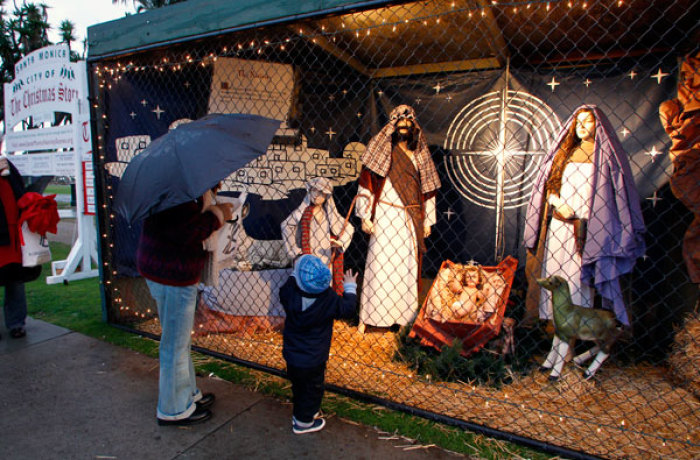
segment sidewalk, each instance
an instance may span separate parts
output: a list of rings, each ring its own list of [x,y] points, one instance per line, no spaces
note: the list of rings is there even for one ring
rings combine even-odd
[[[294,435],[291,430],[291,405],[256,393],[221,379],[197,378],[201,390],[216,392],[217,400],[213,408],[214,416],[210,421],[189,427],[161,427],[156,424],[155,407],[157,397],[158,363],[155,359],[29,317],[26,338],[12,340],[4,327],[0,329],[0,459],[153,459],[278,458],[428,459],[457,458],[457,455],[433,447],[403,450],[410,442],[403,439],[381,440],[386,436],[369,427],[361,426],[330,416],[326,428],[317,434]]]

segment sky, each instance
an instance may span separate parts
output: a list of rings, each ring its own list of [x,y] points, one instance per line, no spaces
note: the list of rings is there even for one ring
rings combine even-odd
[[[127,0],[126,4],[121,2],[116,5],[110,0],[36,0],[36,3],[42,3],[48,5],[48,19],[52,28],[49,32],[49,39],[54,43],[59,41],[58,27],[65,18],[71,21],[75,24],[75,35],[77,39],[73,46],[75,50],[82,55],[82,41],[87,35],[87,27],[99,23],[121,18],[128,12],[134,14],[135,9],[131,0]],[[5,0],[6,9],[11,10],[12,0]],[[14,0],[19,4],[20,0]]]

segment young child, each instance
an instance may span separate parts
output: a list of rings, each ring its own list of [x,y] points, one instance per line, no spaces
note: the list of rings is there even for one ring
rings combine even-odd
[[[286,317],[283,338],[283,355],[287,364],[287,374],[292,383],[293,399],[293,411],[292,424],[295,435],[319,431],[325,427],[325,420],[319,416],[319,412],[324,391],[324,378],[331,342],[334,319],[349,318],[356,314],[357,299],[356,292],[356,275],[349,270],[344,273],[344,293],[341,298],[330,286],[332,276],[329,269],[318,257],[307,254],[296,259],[292,274],[280,290],[280,300],[286,312]]]

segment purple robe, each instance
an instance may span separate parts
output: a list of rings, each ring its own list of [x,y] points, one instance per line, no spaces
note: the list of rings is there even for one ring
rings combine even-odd
[[[644,233],[645,229],[638,195],[627,157],[608,119],[595,105],[583,105],[575,110],[574,114],[584,108],[592,111],[596,121],[594,145],[594,165],[593,192],[585,244],[583,249],[581,278],[583,282],[594,287],[603,299],[603,306],[614,311],[618,320],[624,324],[630,325],[619,284],[619,277],[632,271],[637,258],[645,253]],[[573,114],[567,121],[541,165],[539,174],[535,182],[526,215],[526,224],[524,234],[524,246],[529,249],[536,247],[541,217],[546,181],[549,175],[554,157],[570,125],[575,119]]]

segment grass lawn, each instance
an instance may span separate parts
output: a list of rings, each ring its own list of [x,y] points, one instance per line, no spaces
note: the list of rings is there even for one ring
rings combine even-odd
[[[62,194],[69,195],[71,194],[70,185],[50,184],[46,187],[43,193],[44,195],[57,194]]]
[[[323,411],[363,424],[377,427],[384,431],[416,439],[424,445],[434,444],[449,450],[484,459],[521,458],[542,459],[553,458],[548,455],[507,442],[493,439],[410,415],[365,403],[335,393],[327,393],[323,405]],[[99,283],[97,279],[74,281],[68,284],[46,285],[45,277],[50,274],[50,264],[46,264],[39,279],[26,285],[29,316],[114,344],[134,350],[155,358],[158,354],[158,342],[113,327],[103,321],[102,316]],[[288,380],[204,355],[195,354],[194,360],[198,373],[205,375],[213,373],[219,377],[279,399],[291,400],[291,388]],[[65,244],[51,243],[53,260],[65,259],[70,248]]]

